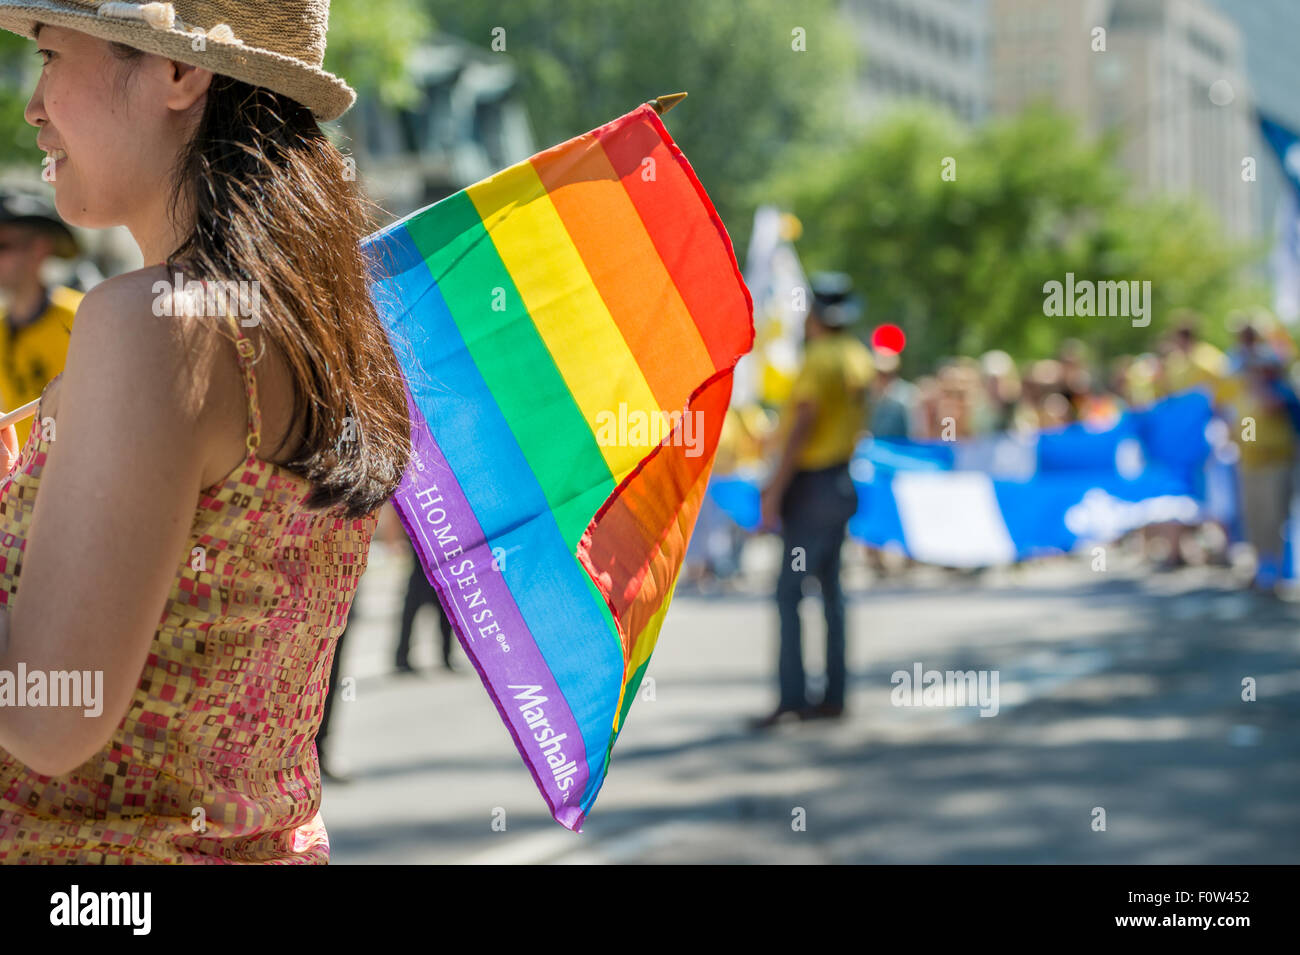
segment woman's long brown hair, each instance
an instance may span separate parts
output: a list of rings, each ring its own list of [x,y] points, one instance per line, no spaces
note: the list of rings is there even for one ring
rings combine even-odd
[[[260,300],[258,333],[272,339],[288,360],[294,383],[293,422],[303,424],[303,438],[286,467],[312,482],[305,504],[314,509],[337,507],[348,519],[368,515],[393,495],[411,456],[410,422],[401,372],[369,291],[369,265],[358,244],[375,226],[370,206],[340,152],[321,130],[313,114],[291,98],[220,75],[214,75],[196,134],[180,158],[174,177],[175,208],[193,211],[193,229],[168,259],[169,270],[181,262],[189,278],[224,282],[257,281]],[[132,60],[140,52],[113,44],[119,56]]]

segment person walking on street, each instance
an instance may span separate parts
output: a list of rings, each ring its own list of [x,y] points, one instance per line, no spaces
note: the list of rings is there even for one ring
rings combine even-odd
[[[762,527],[773,529],[780,524],[784,547],[776,594],[780,623],[779,679],[780,699],[774,711],[751,722],[755,729],[765,729],[789,717],[802,719],[839,718],[844,712],[847,679],[845,606],[840,579],[840,555],[848,523],[859,503],[848,466],[866,420],[867,393],[875,373],[870,351],[849,329],[858,316],[848,277],[837,272],[813,278],[813,304],[805,323],[805,354],[778,426],[782,450],[774,473],[761,496]],[[820,584],[827,632],[827,679],[824,697],[814,705],[809,704],[802,658],[802,639],[799,609],[806,577],[814,576]]]
[[[1284,530],[1289,518],[1300,411],[1300,402],[1287,380],[1282,360],[1253,324],[1247,323],[1238,331],[1238,347],[1232,352],[1231,373],[1220,382],[1215,394],[1239,451],[1238,471],[1239,493],[1245,535],[1255,553],[1256,571],[1251,586],[1260,593],[1275,593],[1283,572]]]
[[[411,558],[411,567],[401,617],[394,666],[396,672],[400,674],[410,674],[419,672],[409,661],[415,620],[419,610],[426,605],[432,606],[439,616],[439,628],[441,640],[441,656],[443,669],[455,671],[453,660],[454,637],[451,623],[438,597],[434,586],[430,583],[418,556],[408,544]]]

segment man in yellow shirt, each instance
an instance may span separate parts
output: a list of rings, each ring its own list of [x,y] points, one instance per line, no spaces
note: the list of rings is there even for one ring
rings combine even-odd
[[[777,469],[762,493],[762,526],[774,530],[779,520],[784,540],[783,562],[776,593],[780,619],[779,704],[773,712],[753,722],[754,728],[768,728],[788,716],[808,718],[839,718],[844,712],[846,686],[844,601],[840,581],[840,554],[849,518],[857,511],[858,501],[848,466],[865,425],[868,390],[875,373],[869,349],[848,330],[858,316],[847,276],[836,273],[813,278],[813,305],[805,324],[805,353],[778,427],[781,451]],[[827,687],[822,701],[809,706],[802,660],[802,637],[798,610],[805,576],[814,575],[821,585],[827,631]]]
[[[1224,352],[1198,337],[1197,329],[1201,321],[1198,314],[1189,309],[1182,309],[1173,316],[1175,331],[1169,339],[1159,378],[1153,382],[1152,398],[1176,395],[1195,389],[1212,396],[1218,392],[1229,371],[1228,357]],[[1162,541],[1166,555],[1160,565],[1165,570],[1185,565],[1182,543],[1185,537],[1196,534],[1198,528],[1174,521],[1150,525],[1142,532],[1148,541]],[[1225,542],[1227,538],[1227,530],[1218,513],[1210,512],[1209,519],[1222,528]],[[1215,562],[1227,564],[1227,552],[1220,550],[1211,555]],[[1214,465],[1212,458],[1206,462],[1207,473]]]
[[[1283,529],[1289,517],[1292,488],[1292,467],[1296,451],[1295,393],[1288,384],[1283,363],[1253,325],[1247,324],[1239,331],[1239,347],[1233,352],[1232,373],[1220,380],[1214,396],[1240,452],[1238,464],[1239,496],[1243,527],[1247,539],[1256,553],[1257,565],[1254,587],[1265,592],[1272,591],[1279,581],[1283,553]]]
[[[7,190],[0,192],[0,406],[8,412],[40,396],[46,384],[63,370],[75,312],[82,294],[63,287],[47,288],[41,278],[41,267],[49,256],[72,258],[79,252],[74,235],[57,215],[50,201],[36,195]],[[20,449],[26,441],[35,418],[29,417],[15,425]]]
[[[1196,333],[1196,316],[1188,311],[1179,315],[1180,321],[1173,336],[1171,349],[1165,359],[1163,389],[1166,394],[1176,394],[1195,388],[1204,388],[1212,391],[1228,371],[1228,358],[1222,351],[1209,343],[1198,339]]]

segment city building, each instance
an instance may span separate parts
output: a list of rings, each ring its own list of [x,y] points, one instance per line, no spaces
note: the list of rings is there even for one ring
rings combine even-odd
[[[1229,235],[1245,238],[1258,232],[1258,189],[1242,177],[1243,159],[1255,153],[1253,94],[1247,78],[1244,39],[1233,21],[1205,0],[990,0],[990,100],[994,113],[1011,114],[1039,101],[1050,103],[1076,116],[1087,133],[1120,132],[1121,160],[1139,190],[1198,197],[1220,217]]]
[[[986,0],[843,0],[841,10],[854,33],[861,65],[849,107],[851,121],[868,118],[901,101],[923,101],[937,105],[968,122],[978,122],[987,112],[987,73],[985,51],[987,27]]]
[[[1235,24],[1245,42],[1246,71],[1257,112],[1294,131],[1300,132],[1300,66],[1296,54],[1296,38],[1300,36],[1300,4],[1293,0],[1209,0],[1213,5]],[[1282,203],[1284,181],[1280,166],[1270,146],[1262,140],[1256,128],[1252,127],[1253,140],[1248,154],[1257,158],[1256,214],[1259,232],[1271,234],[1275,228],[1277,211]]]

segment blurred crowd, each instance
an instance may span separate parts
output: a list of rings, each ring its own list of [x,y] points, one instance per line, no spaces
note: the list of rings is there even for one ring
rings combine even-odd
[[[1297,351],[1290,337],[1265,309],[1235,313],[1229,320],[1236,343],[1227,353],[1199,337],[1200,317],[1185,311],[1175,316],[1172,331],[1158,339],[1154,351],[1119,357],[1102,366],[1078,338],[1063,342],[1056,357],[1039,359],[1019,368],[1006,352],[990,351],[977,358],[952,358],[911,385],[897,377],[897,356],[885,354],[875,386],[870,429],[874,436],[953,440],[1004,431],[1026,433],[1082,422],[1100,429],[1114,424],[1125,409],[1145,407],[1161,398],[1193,388],[1206,388],[1224,414],[1247,393],[1270,390],[1278,382],[1289,385]]]
[[[1287,329],[1265,308],[1252,308],[1228,316],[1231,345],[1225,350],[1204,339],[1205,319],[1188,309],[1171,315],[1151,351],[1102,360],[1081,339],[1064,340],[1056,355],[1018,364],[1007,352],[993,350],[976,357],[955,357],[910,380],[901,374],[899,353],[880,347],[871,349],[875,372],[868,392],[864,437],[953,441],[1001,433],[1028,435],[1077,423],[1100,430],[1114,425],[1125,410],[1145,408],[1168,396],[1199,388],[1211,399],[1217,420],[1210,434],[1216,460],[1235,471],[1232,512],[1220,501],[1206,508],[1212,519],[1197,527],[1157,526],[1133,535],[1145,554],[1164,568],[1191,562],[1227,564],[1233,542],[1245,542],[1254,560],[1253,586],[1271,592],[1283,572],[1284,527],[1289,515],[1300,423],[1300,401],[1296,397],[1300,371],[1296,347]],[[756,406],[731,409],[724,431],[714,474],[760,473],[780,439],[779,413]],[[728,576],[738,570],[744,533],[728,528],[713,546],[702,544],[689,571],[697,583]],[[876,555],[870,554],[872,566],[881,567]]]

